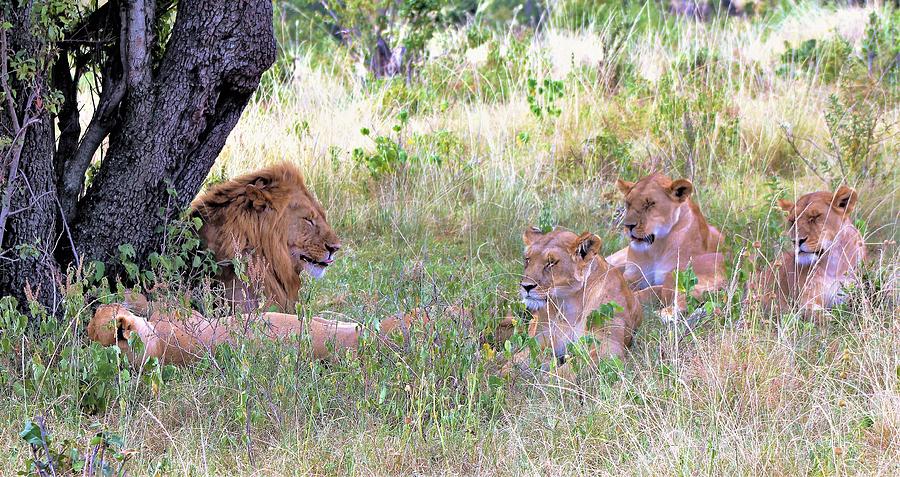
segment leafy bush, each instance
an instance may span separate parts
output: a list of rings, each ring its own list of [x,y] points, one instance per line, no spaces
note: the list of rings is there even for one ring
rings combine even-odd
[[[835,187],[848,178],[868,178],[874,180],[882,180],[882,157],[876,153],[875,147],[878,142],[875,132],[879,119],[879,111],[869,102],[864,100],[848,105],[835,94],[829,96],[824,118],[831,138],[829,146],[839,169],[840,176],[835,179]],[[827,162],[823,167],[829,171],[833,166]]]
[[[862,45],[862,52],[869,73],[883,81],[888,85],[900,85],[900,8],[881,12],[875,11],[871,12]]]
[[[781,57],[781,65],[776,72],[782,75],[791,75],[797,70],[816,73],[827,83],[833,82],[839,78],[844,68],[852,59],[853,50],[851,45],[841,37],[837,36],[822,40],[812,39],[806,40],[795,48],[786,43],[786,50]]]

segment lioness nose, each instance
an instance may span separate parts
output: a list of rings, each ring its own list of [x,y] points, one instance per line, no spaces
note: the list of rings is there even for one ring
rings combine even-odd
[[[326,244],[325,247],[330,254],[332,255],[338,251],[341,247],[341,245],[339,244],[331,244],[333,245]]]
[[[799,238],[796,240],[797,246],[802,246],[807,240],[807,238]]]
[[[630,231],[632,231],[636,225],[637,224],[629,224],[627,223],[623,225]]]
[[[522,282],[524,283],[520,283],[520,285],[525,292],[527,293],[529,292],[536,287],[536,284],[530,283],[526,283]]]

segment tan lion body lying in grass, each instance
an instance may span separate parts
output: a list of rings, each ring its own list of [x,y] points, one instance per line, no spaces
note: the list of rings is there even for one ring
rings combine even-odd
[[[264,336],[269,339],[284,339],[292,337],[309,337],[315,359],[330,359],[332,349],[338,354],[347,349],[357,349],[362,327],[356,323],[342,322],[314,317],[305,321],[295,315],[272,312],[234,316],[218,319],[209,319],[195,311],[151,310],[148,319],[137,315],[121,304],[99,306],[87,328],[89,338],[106,346],[116,344],[128,357],[131,363],[141,363],[150,357],[158,357],[164,364],[184,365],[192,363],[219,345],[237,337],[247,336],[256,324],[261,329]],[[407,315],[401,319],[394,317],[381,322],[379,334],[384,337],[404,326],[408,327],[416,315]],[[128,342],[133,333],[139,336],[144,345],[144,356],[136,356]]]
[[[618,180],[618,186],[625,198],[626,210],[623,226],[630,245],[606,258],[609,264],[622,269],[629,284],[638,291],[637,296],[642,303],[658,299],[665,308],[659,314],[664,320],[670,321],[686,308],[686,297],[676,293],[675,272],[691,267],[699,280],[691,293],[698,297],[704,292],[722,289],[726,282],[724,256],[721,252],[723,237],[714,226],[709,225],[696,203],[690,199],[693,189],[692,183],[684,179],[673,180],[659,173],[654,173],[635,183]]]
[[[524,273],[520,284],[522,299],[533,315],[528,332],[542,348],[551,349],[554,357],[561,360],[566,356],[568,346],[586,337],[593,337],[594,345],[589,344],[589,358],[594,365],[601,359],[609,357],[623,358],[642,319],[642,310],[619,269],[611,267],[599,253],[601,244],[600,238],[588,232],[579,236],[569,231],[559,230],[543,233],[536,229],[530,229],[522,236],[526,246]],[[592,323],[592,313],[608,303],[615,303],[619,308],[605,323]],[[516,354],[506,368],[507,373],[512,366],[526,367],[530,353],[526,350]],[[563,371],[568,373],[568,367],[564,365]]]

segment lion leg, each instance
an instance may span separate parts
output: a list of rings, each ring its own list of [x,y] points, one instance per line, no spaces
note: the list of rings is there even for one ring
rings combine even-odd
[[[363,325],[356,323],[332,320],[316,316],[310,318],[307,325],[295,315],[273,312],[267,312],[260,317],[268,324],[273,334],[277,337],[285,337],[293,335],[302,336],[304,332],[308,333],[312,346],[313,355],[317,359],[333,359],[333,353],[339,355],[345,351],[358,349]],[[421,311],[415,310],[410,313],[394,316],[383,320],[380,325],[379,336],[386,337],[395,332],[405,332],[417,321],[427,322],[427,318]]]
[[[494,343],[501,346],[515,334],[515,327],[517,323],[516,317],[512,315],[507,315],[497,326],[494,333]]]
[[[144,318],[131,313],[123,304],[111,304],[98,307],[87,328],[89,338],[105,346],[116,344],[126,355],[131,363],[142,363],[150,357],[155,357],[165,360],[165,348],[155,326]],[[140,338],[144,345],[144,353],[139,360],[129,345],[129,340],[133,334],[137,334]]]
[[[692,258],[691,264],[698,281],[691,293],[694,297],[699,299],[703,293],[720,290],[726,287],[727,281],[724,264],[725,262],[724,255],[720,253],[709,253]]]
[[[629,248],[627,245],[626,247],[605,258],[611,267],[624,267],[627,260],[627,257]]]
[[[663,283],[659,288],[658,295],[660,303],[663,307],[657,314],[663,322],[669,324],[676,323],[678,319],[687,309],[687,298],[684,293],[679,292],[676,287],[675,272],[671,272],[666,275]]]

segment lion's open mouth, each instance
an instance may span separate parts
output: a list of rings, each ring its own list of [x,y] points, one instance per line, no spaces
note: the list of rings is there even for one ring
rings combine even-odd
[[[328,259],[324,261],[318,261],[311,258],[305,255],[300,254],[298,257],[308,263],[322,267],[326,267],[335,261],[332,259]]]
[[[324,260],[316,260],[300,252],[299,250],[293,249],[291,253],[294,259],[299,259],[303,264],[303,269],[315,279],[319,279],[323,277],[327,267],[335,261],[331,258],[327,258]]]
[[[630,236],[631,240],[638,243],[644,243],[650,246],[654,242],[655,238],[655,234],[649,234],[642,237],[637,236],[632,233]]]

